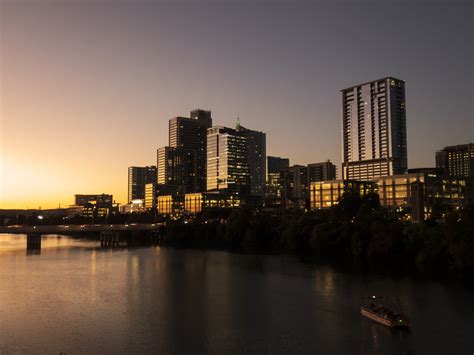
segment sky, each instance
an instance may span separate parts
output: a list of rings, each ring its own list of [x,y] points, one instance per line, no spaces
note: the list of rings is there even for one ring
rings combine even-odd
[[[117,202],[127,203],[127,166],[156,165],[156,148],[168,145],[168,120],[175,116],[188,116],[191,109],[200,108],[212,110],[214,125],[233,126],[238,115],[243,126],[267,133],[267,155],[289,157],[291,164],[306,164],[329,159],[341,167],[341,89],[391,75],[406,82],[408,164],[410,168],[434,166],[435,151],[445,146],[474,141],[474,4],[470,1],[347,1],[206,1],[22,0],[0,0],[0,208],[52,208],[73,205],[75,193],[111,193]]]

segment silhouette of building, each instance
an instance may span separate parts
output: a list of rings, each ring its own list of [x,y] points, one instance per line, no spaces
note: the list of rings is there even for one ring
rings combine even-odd
[[[250,196],[264,197],[265,193],[266,177],[266,135],[265,133],[248,129],[240,125],[240,120],[238,119],[236,127],[236,131],[246,138],[247,142],[247,156],[250,173]]]
[[[267,159],[267,168],[266,191],[266,196],[267,200],[266,205],[272,206],[279,205],[281,201],[282,185],[282,177],[281,173],[289,167],[289,159],[280,157],[268,156]]]
[[[157,176],[157,166],[151,166],[139,167],[133,166],[128,168],[128,204],[133,200],[139,199],[143,200],[145,196],[145,185],[149,183],[156,182]]]
[[[175,148],[191,150],[195,151],[195,161],[196,191],[204,191],[206,187],[207,141],[207,129],[211,127],[212,125],[211,111],[197,109],[190,112],[190,118],[184,117],[175,117],[169,120],[169,146]]]
[[[123,214],[138,212],[144,212],[145,210],[144,200],[138,199],[134,199],[136,200],[133,200],[129,203],[124,205],[120,205],[119,207],[119,211],[122,215]]]
[[[268,156],[267,159],[267,176],[270,174],[278,174],[282,171],[289,167],[289,160],[288,158],[284,158],[272,156]]]
[[[95,204],[99,207],[104,207],[111,208],[113,203],[113,195],[105,194],[76,194],[75,197],[75,205],[80,206],[84,206],[90,203],[94,203]]]
[[[298,209],[309,207],[309,197],[308,170],[307,166],[297,165],[293,165],[281,172],[282,192],[282,197],[286,207]]]
[[[157,152],[157,164],[158,170],[157,183],[162,185],[179,186],[183,188],[187,192],[194,192],[197,190],[196,171],[196,151],[192,149],[178,148],[166,146],[158,149]]]
[[[148,210],[156,208],[157,194],[157,182],[153,182],[151,183],[146,184],[145,190],[144,207],[147,211]]]
[[[442,169],[447,175],[452,176],[471,178],[474,179],[474,143],[468,143],[470,144],[465,144],[453,146],[448,146],[439,151],[436,152],[436,164],[437,168]]]
[[[69,207],[70,211],[70,215],[76,214],[80,214],[85,217],[89,217],[93,218],[100,217],[104,217],[108,215],[112,212],[116,210],[118,211],[118,206],[114,206],[113,195],[105,194],[75,194],[75,204]]]
[[[404,81],[390,77],[377,80],[341,90],[342,96],[342,107],[343,165],[343,179],[369,180],[378,177],[405,173],[407,169],[407,144],[405,98],[405,85]]]

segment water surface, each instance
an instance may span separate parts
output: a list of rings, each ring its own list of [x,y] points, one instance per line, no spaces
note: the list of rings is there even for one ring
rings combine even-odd
[[[342,354],[472,354],[474,350],[474,291],[456,286],[410,279],[394,280],[384,277],[364,276],[338,272],[331,268],[304,264],[294,257],[243,255],[217,251],[180,250],[156,247],[127,250],[101,250],[95,242],[84,242],[66,237],[50,236],[43,240],[41,254],[27,256],[25,236],[0,235],[0,353],[52,354],[137,353],[208,353],[231,354],[243,353]],[[359,315],[360,300],[368,294],[391,295],[399,301],[412,320],[413,326],[410,332],[389,329]]]

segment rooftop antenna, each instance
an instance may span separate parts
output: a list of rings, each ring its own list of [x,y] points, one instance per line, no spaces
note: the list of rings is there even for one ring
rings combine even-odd
[[[239,131],[240,131],[240,119],[239,115],[237,115],[236,126],[236,130]]]

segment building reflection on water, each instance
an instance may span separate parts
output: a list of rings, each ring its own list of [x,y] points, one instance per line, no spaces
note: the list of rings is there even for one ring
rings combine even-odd
[[[183,250],[162,247],[112,250],[97,248],[93,245],[68,238],[44,239],[43,253],[34,257],[24,256],[25,240],[18,237],[0,240],[0,247],[8,246],[9,252],[0,251],[0,328],[1,332],[0,353],[229,353],[328,353],[332,354],[369,353],[397,354],[402,353],[456,353],[472,344],[471,323],[474,316],[473,292],[419,280],[398,280],[337,272],[331,268],[301,263],[297,258],[284,256],[243,255],[219,251]],[[401,297],[412,321],[412,333],[394,331],[360,316],[361,297],[372,291]],[[432,334],[444,334],[443,339]]]

